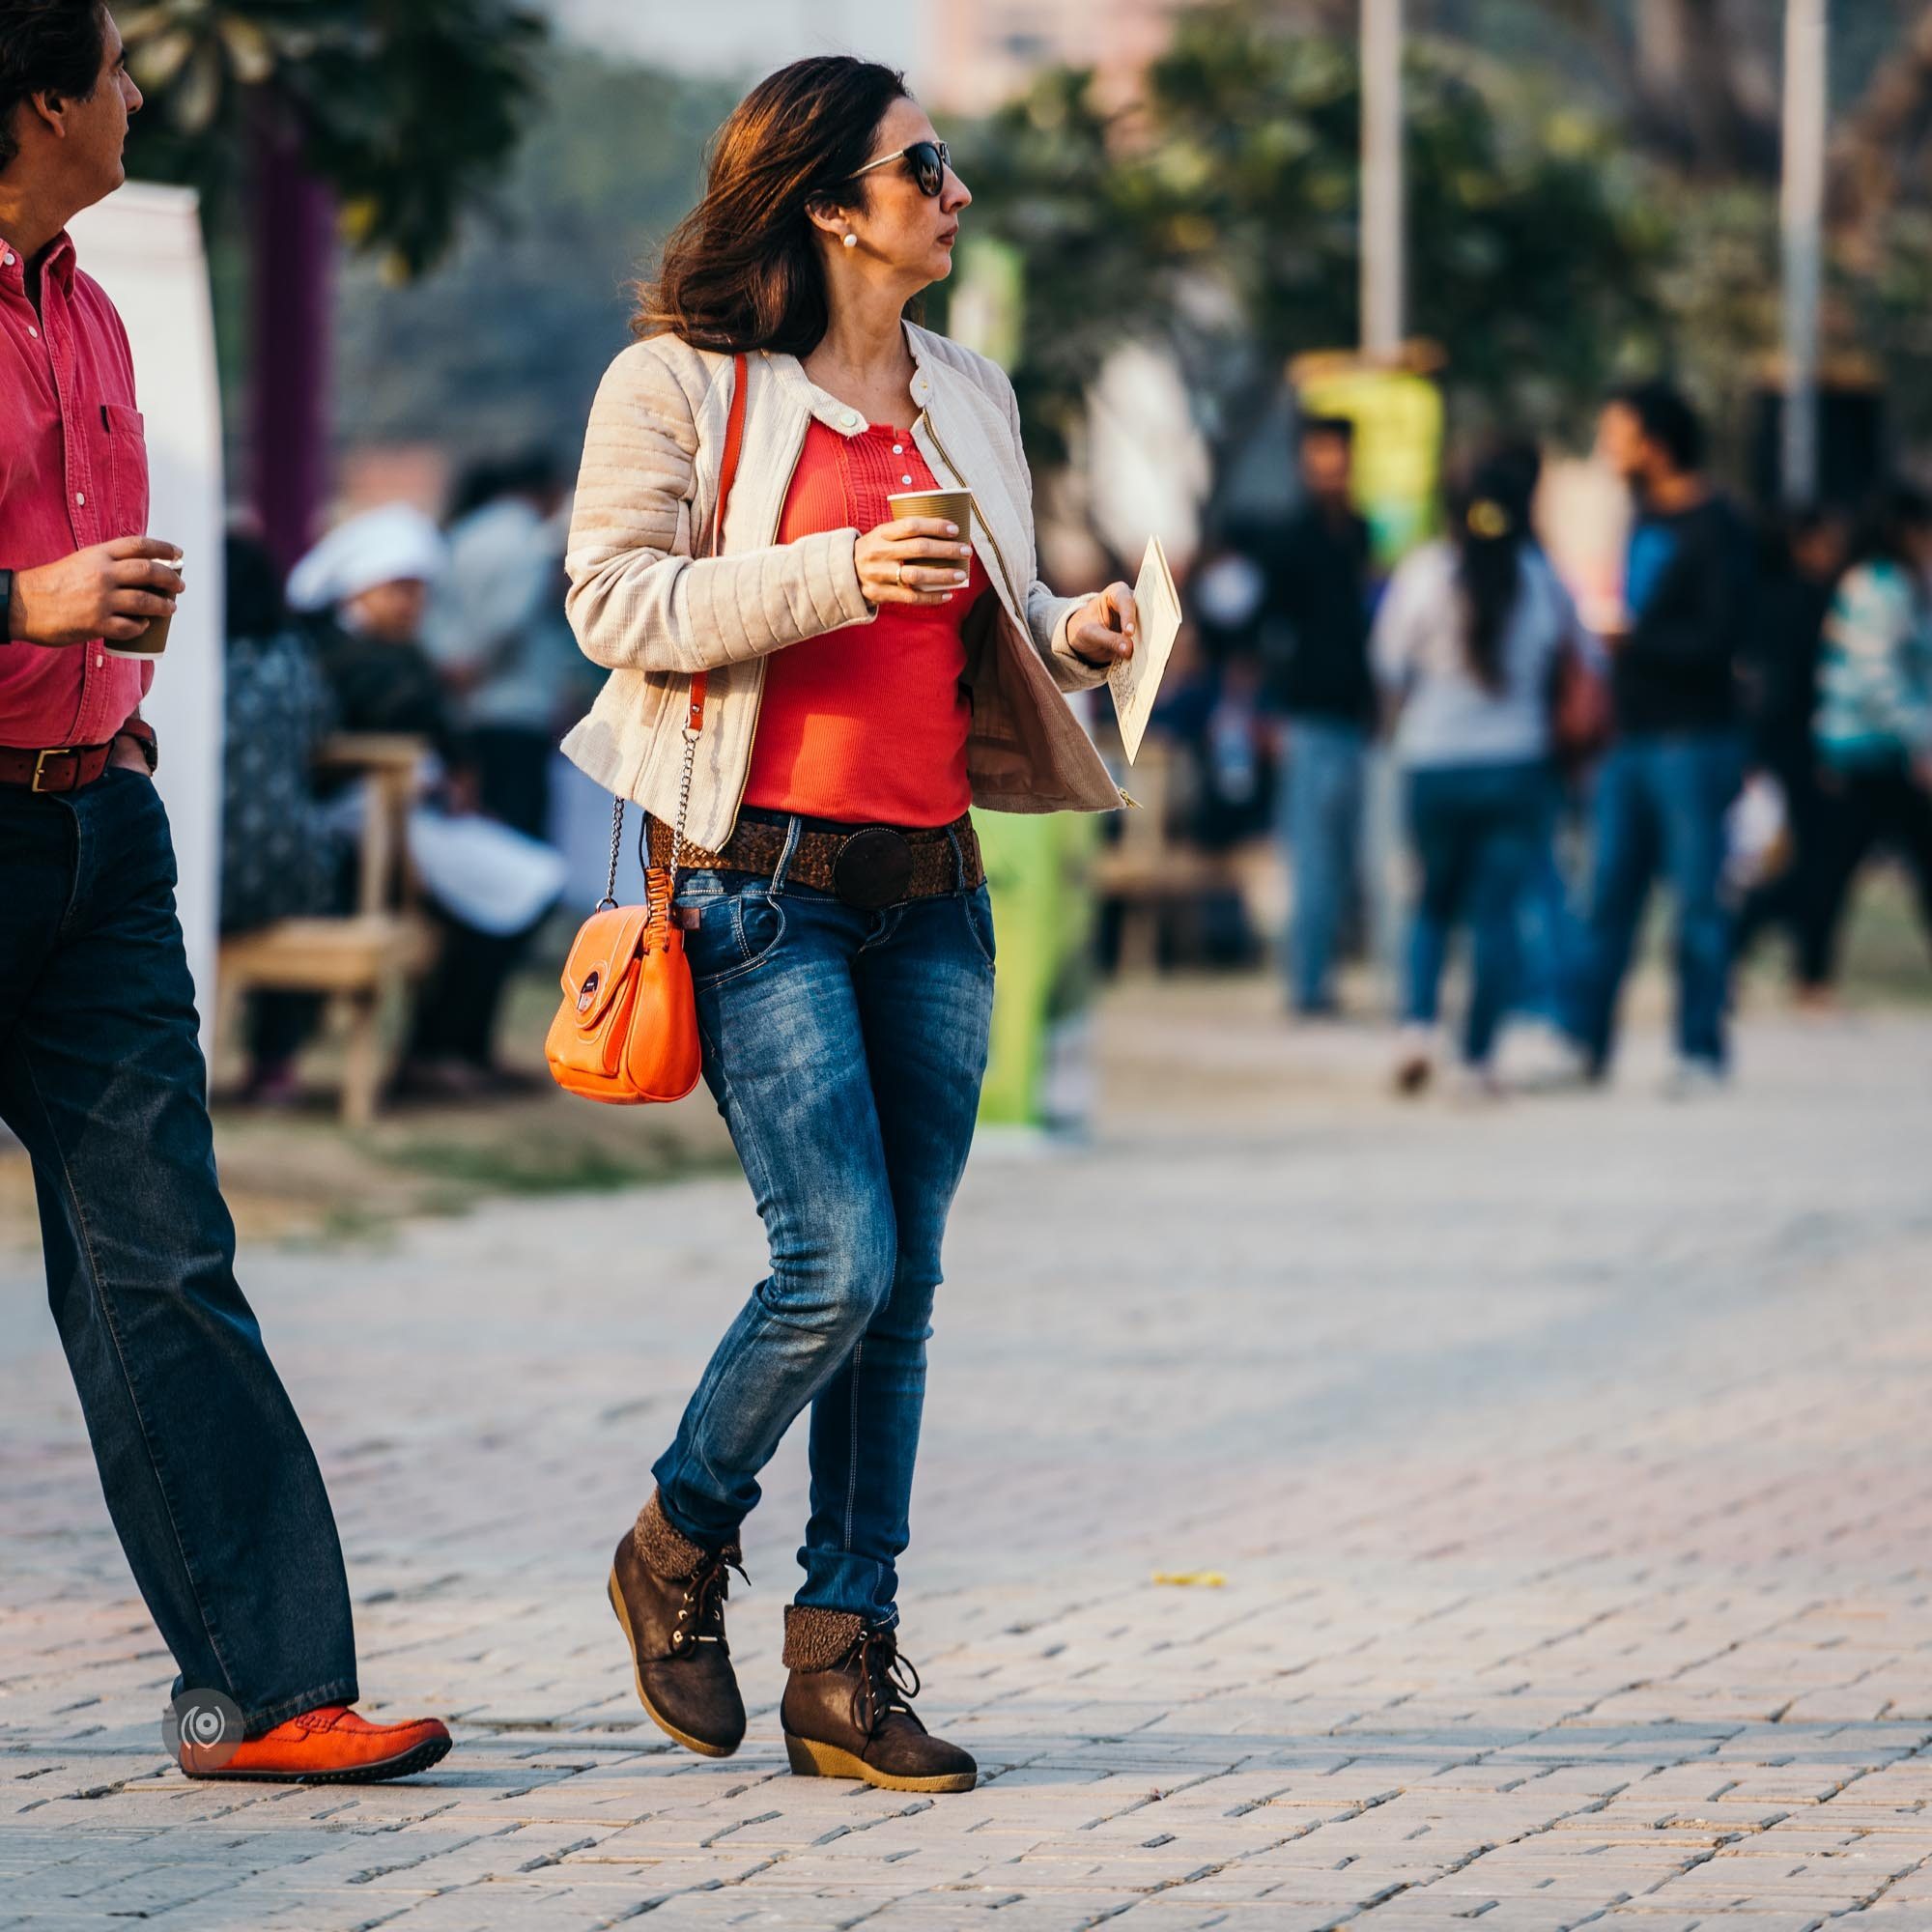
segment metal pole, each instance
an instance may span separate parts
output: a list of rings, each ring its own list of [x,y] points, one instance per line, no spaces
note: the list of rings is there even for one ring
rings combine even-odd
[[[1781,200],[1783,397],[1781,418],[1781,489],[1787,506],[1811,500],[1818,485],[1818,393],[1823,210],[1828,107],[1827,66],[1827,0],[1787,0],[1785,22]]]
[[[1360,311],[1362,350],[1370,355],[1393,355],[1401,347],[1405,333],[1402,57],[1404,31],[1402,0],[1361,0],[1361,69],[1362,101]]]
[[[1361,0],[1362,145],[1361,149],[1360,347],[1366,357],[1394,361],[1405,340],[1405,196],[1403,141],[1402,61],[1404,27],[1402,0]],[[1395,781],[1390,760],[1378,752],[1371,761],[1364,844],[1364,892],[1373,955],[1383,993],[1390,997],[1400,980],[1397,963],[1402,917]]]

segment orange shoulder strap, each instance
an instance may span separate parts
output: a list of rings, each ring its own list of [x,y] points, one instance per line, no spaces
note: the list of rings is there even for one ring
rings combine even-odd
[[[746,357],[742,353],[734,357],[732,393],[715,507],[711,553],[715,557],[722,549],[724,511],[734,482],[742,449],[747,402],[748,366]],[[694,732],[702,728],[709,672],[699,671],[691,679],[688,719],[689,726]]]

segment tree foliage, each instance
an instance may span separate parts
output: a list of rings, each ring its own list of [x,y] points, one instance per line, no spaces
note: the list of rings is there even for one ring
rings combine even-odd
[[[559,46],[542,60],[542,105],[487,208],[462,222],[455,243],[435,273],[408,286],[388,286],[371,262],[345,265],[337,299],[335,426],[348,442],[435,442],[458,461],[540,442],[573,455],[597,380],[628,337],[630,283],[700,190],[704,143],[737,97],[726,85],[605,63]]]
[[[537,53],[548,31],[539,15],[509,0],[151,0],[121,16],[131,71],[149,99],[130,134],[130,170],[146,178],[190,182],[218,206],[243,182],[256,139],[287,129],[298,140],[306,165],[338,194],[348,234],[406,274],[420,274],[449,246],[463,209],[486,193],[515,146],[534,95]]]
[[[1023,351],[1015,378],[1038,460],[1052,461],[1078,412],[1081,388],[1109,346],[1139,333],[1198,339],[1220,316],[1227,373],[1243,369],[1236,344],[1252,345],[1268,370],[1298,352],[1348,347],[1358,338],[1360,81],[1350,40],[1288,32],[1252,6],[1217,6],[1185,13],[1131,109],[1103,111],[1088,73],[1056,70],[962,145],[977,220],[1022,252],[1026,294]],[[1406,77],[1410,330],[1444,347],[1449,386],[1476,409],[1551,425],[1582,410],[1619,361],[1656,336],[1661,315],[1650,292],[1668,239],[1604,125],[1439,43],[1417,43]]]

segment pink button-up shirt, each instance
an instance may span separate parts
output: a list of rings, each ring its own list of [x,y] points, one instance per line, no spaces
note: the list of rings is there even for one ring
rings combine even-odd
[[[64,233],[45,251],[39,313],[26,292],[25,266],[10,243],[0,237],[0,569],[36,568],[88,547],[147,530],[149,489],[143,420],[136,409],[131,354],[121,320],[99,286],[76,269],[73,246]],[[81,646],[44,647],[19,641],[0,642],[0,746],[34,749],[105,744],[135,710],[153,679],[153,665],[108,655],[98,639]]]

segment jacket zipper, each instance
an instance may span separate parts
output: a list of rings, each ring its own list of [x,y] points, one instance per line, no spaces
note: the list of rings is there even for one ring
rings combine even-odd
[[[777,511],[765,538],[765,547],[776,544],[791,484],[801,460],[812,418],[809,411],[787,471],[785,488],[779,494]],[[757,688],[751,723],[752,746],[755,746],[755,734],[762,708],[762,698],[768,667],[765,657],[757,659],[758,668]],[[732,824],[734,829],[742,810],[753,760],[748,753],[732,811]],[[719,555],[724,555],[723,519],[719,525]],[[749,398],[747,419],[749,426]]]
[[[1025,604],[1017,593],[996,536],[986,519],[980,517],[975,520],[984,531],[1014,607],[1018,611],[1020,623],[1025,627]],[[959,486],[964,487],[962,471],[953,462],[937,433],[928,409],[923,409],[920,416],[935,448]],[[1114,787],[1122,803],[1132,809],[1139,809],[1138,802],[1117,783]],[[1030,636],[1027,641],[1029,650],[1033,648]]]

